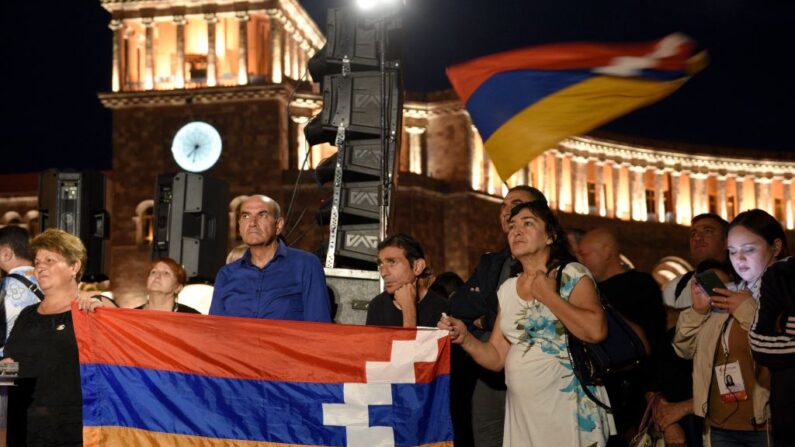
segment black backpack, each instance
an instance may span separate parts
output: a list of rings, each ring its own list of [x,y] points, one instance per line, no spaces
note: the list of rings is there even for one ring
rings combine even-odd
[[[638,367],[647,356],[642,340],[629,325],[622,315],[599,294],[601,303],[607,319],[608,333],[607,338],[600,343],[592,344],[580,340],[566,329],[568,353],[574,374],[578,379],[584,392],[593,402],[610,412],[611,408],[602,402],[589,391],[588,386],[603,385],[606,378],[615,372],[623,372]],[[567,264],[559,266],[556,280],[557,284],[557,290],[560,291],[562,271]]]

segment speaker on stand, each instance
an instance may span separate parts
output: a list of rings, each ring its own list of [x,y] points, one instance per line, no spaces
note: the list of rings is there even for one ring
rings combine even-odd
[[[220,180],[192,173],[182,172],[175,174],[164,174],[157,177],[155,188],[153,257],[169,257],[183,265],[190,280],[212,282],[217,272],[224,264],[227,252],[229,188],[227,184]]]

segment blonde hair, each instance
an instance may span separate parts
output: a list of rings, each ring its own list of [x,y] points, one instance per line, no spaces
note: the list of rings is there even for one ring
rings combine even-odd
[[[79,261],[80,263],[80,268],[75,277],[76,282],[80,281],[85,271],[87,260],[87,252],[85,246],[79,238],[71,234],[59,229],[48,229],[37,236],[31,241],[30,250],[34,258],[39,250],[46,250],[57,253],[64,257],[69,265],[73,265]]]
[[[248,245],[244,244],[240,244],[232,249],[228,254],[226,261],[226,265],[237,260],[242,257],[248,248]]]

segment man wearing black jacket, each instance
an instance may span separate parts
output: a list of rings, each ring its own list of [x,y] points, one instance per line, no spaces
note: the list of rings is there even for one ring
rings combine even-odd
[[[475,363],[458,345],[454,345],[451,354],[451,404],[456,446],[502,447],[505,406],[505,391],[504,374],[486,370]],[[482,255],[475,270],[468,280],[451,299],[451,314],[465,322],[470,332],[482,340],[488,339],[494,326],[498,307],[497,290],[504,281],[521,271],[521,267],[511,256],[507,247],[502,250]],[[510,211],[514,206],[530,201],[546,199],[542,192],[532,187],[521,185],[510,189],[504,198],[500,210],[499,219],[502,230],[507,236]]]

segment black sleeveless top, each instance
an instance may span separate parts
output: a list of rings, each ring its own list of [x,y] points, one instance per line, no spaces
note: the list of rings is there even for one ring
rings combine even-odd
[[[23,309],[16,321],[5,348],[5,356],[12,358],[20,364],[19,378],[15,387],[9,387],[8,428],[8,446],[82,446],[82,399],[78,353],[70,310],[60,314],[43,315],[37,312],[39,303]]]

